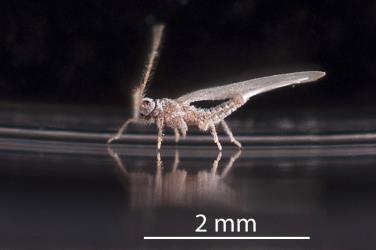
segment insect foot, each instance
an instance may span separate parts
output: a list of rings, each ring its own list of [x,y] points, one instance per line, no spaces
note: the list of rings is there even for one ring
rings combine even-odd
[[[119,139],[121,137],[119,136],[114,136],[112,137],[107,140],[107,144],[111,144],[112,142]]]
[[[223,120],[222,119],[221,124],[224,130],[230,139],[230,142],[234,144],[240,149],[242,148],[242,146],[240,142],[235,139],[231,130],[227,123]]]

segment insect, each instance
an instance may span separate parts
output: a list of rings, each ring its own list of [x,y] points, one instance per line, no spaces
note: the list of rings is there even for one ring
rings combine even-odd
[[[164,25],[158,24],[153,27],[152,44],[151,48],[141,82],[136,88],[133,93],[133,117],[129,119],[123,124],[115,135],[108,140],[108,144],[120,138],[127,126],[132,123],[141,124],[151,124],[155,123],[158,129],[157,145],[158,151],[161,147],[163,136],[163,129],[168,126],[174,130],[176,143],[178,142],[181,135],[185,137],[190,126],[196,126],[203,131],[210,131],[211,135],[219,150],[223,150],[217,134],[216,126],[221,125],[233,144],[240,148],[242,147],[240,142],[235,139],[231,130],[224,119],[246,103],[252,96],[286,86],[310,82],[315,81],[325,75],[325,72],[317,71],[307,71],[276,75],[259,78],[195,91],[182,96],[176,99],[163,98],[161,99],[153,99],[145,96],[146,87],[150,80],[152,71],[155,66],[160,47],[164,29]],[[209,108],[199,108],[192,104],[198,101],[210,101],[212,100],[223,100],[222,104]]]

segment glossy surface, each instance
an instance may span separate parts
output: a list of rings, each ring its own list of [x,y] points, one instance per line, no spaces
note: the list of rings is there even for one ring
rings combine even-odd
[[[39,130],[35,135],[36,127],[2,127],[0,142],[0,220],[0,241],[3,248],[23,248],[34,245],[43,248],[65,247],[95,249],[166,249],[208,249],[257,249],[266,247],[272,249],[341,249],[368,248],[374,244],[373,234],[376,182],[376,145],[373,141],[372,121],[369,120],[365,138],[357,137],[343,141],[330,140],[323,143],[311,140],[295,142],[286,132],[248,134],[239,129],[239,134],[248,140],[245,148],[241,153],[227,143],[221,156],[208,142],[198,142],[200,137],[196,137],[178,146],[169,140],[160,155],[160,162],[156,152],[152,133],[147,136],[143,144],[137,139],[141,135],[135,132],[136,139],[126,144],[120,143],[113,145],[110,152],[98,132],[69,130],[70,126],[66,125],[67,130]],[[201,236],[205,235],[248,236],[310,236],[312,240],[304,241],[259,240],[239,241],[145,241],[143,236]],[[213,218],[254,218],[257,222],[257,233],[214,233]],[[195,218],[199,213],[207,215],[207,234],[193,232],[202,221]],[[59,133],[73,131],[77,137],[52,136],[48,133]],[[309,135],[318,138],[339,133],[318,133]],[[67,123],[75,121],[62,116]],[[270,123],[266,130],[278,125]],[[297,136],[308,136],[305,132]]]

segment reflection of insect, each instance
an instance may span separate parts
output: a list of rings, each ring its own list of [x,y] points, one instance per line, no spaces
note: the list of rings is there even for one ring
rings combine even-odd
[[[222,152],[218,152],[217,157],[212,163],[210,168],[205,168],[197,172],[186,171],[183,167],[179,167],[180,163],[179,151],[175,150],[174,160],[171,170],[168,166],[164,167],[162,162],[160,153],[158,151],[155,171],[152,173],[128,170],[125,163],[117,152],[108,146],[108,153],[115,162],[117,167],[126,179],[126,189],[131,191],[130,199],[131,209],[166,206],[171,205],[189,207],[201,207],[205,204],[212,203],[216,205],[224,204],[235,209],[246,206],[241,198],[224,180],[234,166],[234,163],[240,158],[241,150],[239,150],[231,156],[225,166],[220,166],[220,162],[222,157]],[[201,167],[195,163],[195,170]],[[200,162],[205,163],[204,158]],[[194,157],[191,152],[190,157]]]
[[[109,143],[120,138],[121,134],[130,123],[150,124],[155,123],[158,129],[158,139],[157,148],[160,149],[163,136],[163,128],[166,126],[174,129],[176,141],[180,139],[180,134],[184,137],[188,130],[188,126],[196,126],[203,131],[210,131],[219,150],[223,150],[216,133],[216,125],[221,124],[233,144],[241,148],[241,144],[235,139],[228,125],[224,120],[229,115],[247,102],[252,96],[278,88],[291,85],[314,81],[324,76],[325,72],[315,71],[297,72],[293,73],[269,76],[230,84],[196,91],[182,96],[176,99],[170,99],[166,98],[154,100],[145,96],[145,88],[150,79],[151,73],[154,66],[161,43],[164,25],[156,25],[153,29],[153,35],[151,52],[149,55],[142,81],[133,94],[133,118],[128,119],[122,126],[116,134],[107,141]],[[199,101],[205,101],[207,100],[224,100],[224,102],[212,108],[199,108],[190,104]]]

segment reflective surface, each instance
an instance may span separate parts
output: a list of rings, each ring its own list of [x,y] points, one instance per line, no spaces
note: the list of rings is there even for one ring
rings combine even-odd
[[[339,141],[294,141],[285,133],[251,134],[245,148],[241,152],[227,144],[221,155],[211,143],[209,135],[206,142],[196,142],[197,137],[176,147],[168,138],[160,154],[156,152],[153,140],[142,143],[136,139],[131,143],[118,143],[109,148],[101,141],[101,134],[75,130],[40,130],[42,134],[32,134],[38,129],[31,127],[2,126],[0,142],[0,198],[0,243],[3,248],[17,249],[32,246],[42,248],[117,249],[261,249],[368,249],[375,244],[373,226],[375,222],[376,160],[376,146],[373,142],[372,121],[369,120],[367,133],[358,133],[364,137]],[[310,236],[311,240],[297,240],[171,241],[146,241],[143,236]],[[214,233],[214,218],[255,218],[258,231],[245,233]],[[198,214],[205,214],[208,218],[206,225],[207,233],[195,233],[196,228],[201,224],[201,220],[194,217]],[[68,131],[77,133],[75,138],[60,136],[53,138],[45,131],[57,134]],[[316,139],[326,135],[337,136],[341,133],[311,134]],[[18,129],[19,135],[6,133],[10,129]],[[249,136],[242,130],[238,130],[241,136]],[[275,123],[264,129],[270,129]],[[236,121],[229,124],[236,126]],[[297,136],[307,136],[302,133]]]

